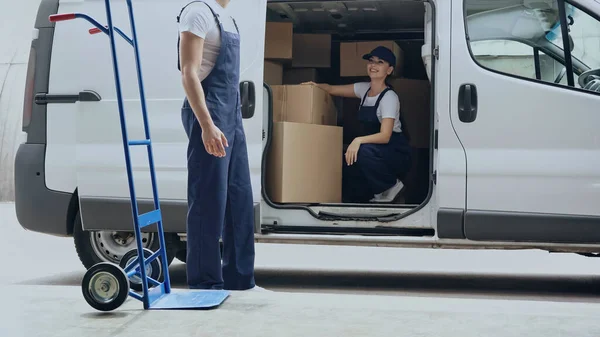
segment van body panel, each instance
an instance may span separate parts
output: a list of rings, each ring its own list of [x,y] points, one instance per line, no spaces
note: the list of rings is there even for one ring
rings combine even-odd
[[[423,205],[365,206],[331,205],[300,208],[275,207],[261,197],[263,152],[268,136],[269,92],[259,91],[263,83],[263,55],[267,0],[243,0],[230,3],[242,34],[241,81],[253,81],[256,89],[255,115],[244,120],[255,204],[256,229],[258,242],[403,247],[521,249],[538,248],[552,251],[597,252],[600,240],[599,179],[600,149],[596,129],[600,118],[596,112],[600,95],[509,76],[482,67],[473,59],[466,36],[464,0],[433,1],[433,26],[427,32],[435,34],[435,39],[425,38],[437,52],[424,51],[423,57],[436,65],[427,72],[432,83],[434,127],[437,136],[432,158],[433,171],[431,197]],[[26,142],[20,146],[15,162],[16,211],[20,224],[26,229],[51,235],[70,235],[78,200],[85,230],[131,231],[133,227],[109,40],[105,34],[88,35],[89,23],[79,19],[55,25],[47,20],[49,13],[82,12],[104,23],[106,15],[103,1],[64,1],[42,0],[36,21],[39,36],[31,43],[36,60],[35,93],[73,94],[92,89],[102,100],[93,102],[35,104]],[[180,110],[184,95],[176,65],[177,14],[188,1],[139,0],[134,3],[159,192],[165,232],[178,233],[185,239],[187,204],[187,139],[181,123]],[[117,35],[116,41],[129,140],[143,139],[143,126],[133,48]],[[140,214],[154,209],[146,149],[132,146],[131,155]],[[467,82],[477,88],[477,118],[471,123],[461,121],[458,112],[460,87]],[[130,35],[128,12],[124,1],[112,4],[115,25]],[[600,13],[599,0],[572,0],[591,12]],[[378,215],[370,219],[360,218],[366,214]],[[482,7],[497,6],[487,0]],[[344,213],[348,219],[335,218]],[[143,231],[155,231],[153,225]]]
[[[600,102],[600,95],[573,89],[563,85],[526,79],[487,69],[476,63],[471,53],[472,49],[467,40],[467,27],[481,35],[477,26],[465,22],[463,1],[455,1],[452,8],[451,99],[451,121],[466,152],[467,160],[467,197],[465,221],[465,232],[468,239],[553,242],[557,241],[580,242],[598,242],[600,237],[600,210],[598,206],[600,191],[597,184],[600,179],[600,141],[597,136],[597,127],[600,123],[597,107]],[[461,121],[459,106],[463,104],[459,97],[461,86],[469,83],[476,96],[477,115],[474,121]],[[511,31],[516,35],[531,23],[524,20]],[[492,20],[482,20],[482,24],[493,25]]]
[[[52,235],[63,236],[69,235],[68,212],[73,190],[56,190],[52,184],[47,184],[45,165],[47,149],[46,140],[47,121],[46,117],[47,105],[34,103],[34,96],[39,93],[48,93],[48,85],[50,74],[51,54],[54,38],[54,23],[49,22],[48,16],[57,13],[58,7],[58,0],[42,0],[39,6],[34,27],[37,31],[37,36],[31,41],[30,58],[28,73],[31,72],[33,83],[28,83],[31,87],[33,97],[26,97],[24,108],[31,106],[30,120],[23,125],[22,130],[27,133],[27,138],[25,143],[20,144],[14,162],[15,208],[18,221],[23,228],[36,232]]]
[[[98,102],[80,102],[76,104],[54,104],[48,112],[49,133],[48,138],[47,183],[55,188],[65,190],[78,189],[84,229],[105,229],[107,224],[94,219],[96,200],[106,199],[105,206],[114,205],[116,199],[129,205],[129,189],[125,164],[109,39],[105,34],[92,35],[88,33],[90,26],[85,20],[72,20],[56,26],[50,89],[55,92],[75,93],[85,90],[93,90],[103,98]],[[171,85],[181,82],[177,64],[176,42],[178,30],[175,18],[189,0],[172,2],[152,1],[152,7],[142,3],[134,4],[143,78],[155,161],[159,197],[163,200],[171,200],[178,204],[187,203],[187,140],[181,121],[181,108],[185,94],[181,85]],[[230,9],[241,31],[241,69],[240,81],[250,81],[259,86],[263,80],[263,60],[266,0],[232,2]],[[133,47],[117,35],[116,44],[129,141],[145,139]],[[256,95],[254,117],[244,120],[255,199],[259,200],[262,144],[262,95]],[[138,199],[152,199],[152,190],[146,148],[130,146],[135,190]],[[106,17],[104,2],[62,3],[58,12],[83,12],[104,23]],[[113,23],[131,36],[127,5],[123,2],[112,5]],[[115,208],[108,207],[103,210],[108,213]],[[72,62],[73,55],[77,55],[78,61]],[[124,218],[125,225],[132,226]],[[92,65],[85,60],[94,60]]]
[[[65,236],[70,234],[68,222],[68,208],[73,194],[48,189],[45,184],[44,163],[44,153],[47,145],[41,144],[25,144],[19,146],[15,159],[15,208],[18,221],[23,228],[36,232],[59,236]]]
[[[453,107],[449,104],[452,94],[450,87],[450,74],[455,64],[451,62],[453,51],[451,47],[451,19],[449,15],[438,14],[434,16],[439,52],[439,57],[436,61],[436,67],[432,70],[436,77],[434,91],[436,99],[436,113],[439,137],[438,141],[437,168],[437,175],[436,192],[440,208],[465,209],[466,205],[466,159],[464,149],[457,136],[454,123],[451,117]],[[446,1],[436,1],[435,13],[447,13],[451,11],[452,2]]]

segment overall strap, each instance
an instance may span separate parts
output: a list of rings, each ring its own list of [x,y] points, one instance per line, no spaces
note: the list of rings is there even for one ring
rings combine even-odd
[[[385,88],[387,89],[385,89],[380,93],[375,105],[373,106],[376,110],[377,109],[384,95],[390,90],[392,90],[388,87]],[[361,107],[362,107],[366,99],[368,94],[371,89],[371,87],[369,87],[369,88],[366,92],[361,102],[360,108]]]
[[[235,26],[236,30],[239,36],[239,29],[237,24],[234,18],[232,16],[231,18]]]
[[[203,3],[209,8],[218,24],[220,28],[222,26],[221,25],[218,14],[216,14],[212,8],[205,1],[199,0],[197,1],[193,1],[184,6],[177,17],[177,23],[180,23],[180,19],[183,12],[188,6],[194,3],[198,2]],[[180,58],[179,47],[180,49],[180,37],[178,34],[177,51],[177,58],[178,70],[181,71]]]
[[[366,100],[368,94],[371,89],[370,86],[369,88],[365,93],[361,101],[360,107],[361,109],[363,105],[365,100]]]
[[[374,104],[375,109],[377,109],[381,101],[386,93],[391,90],[389,87],[386,87],[380,94],[377,100],[375,106]]]

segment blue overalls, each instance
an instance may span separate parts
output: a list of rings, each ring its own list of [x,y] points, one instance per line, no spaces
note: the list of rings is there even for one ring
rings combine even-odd
[[[392,132],[391,138],[387,144],[362,144],[358,150],[357,161],[352,165],[348,167],[344,155],[342,195],[344,203],[362,203],[369,202],[376,194],[380,194],[395,185],[398,179],[404,176],[411,166],[411,152],[408,138],[404,133]],[[381,124],[377,116],[377,110],[383,97],[392,88],[388,87],[381,92],[374,106],[363,106],[370,89],[364,94],[358,113],[358,120],[362,126],[358,136],[365,136],[380,133]],[[401,127],[406,128],[403,122]]]
[[[225,31],[219,17],[209,5],[205,3],[212,11],[221,33],[221,46],[214,68],[202,83],[208,109],[215,125],[223,132],[228,141],[229,147],[225,147],[227,157],[221,158],[210,155],[205,149],[202,138],[202,131],[198,121],[186,97],[182,109],[182,122],[189,140],[187,152],[188,170],[187,259],[187,276],[188,286],[192,289],[213,289],[244,290],[254,288],[254,261],[255,257],[254,236],[254,221],[253,198],[246,141],[242,121],[239,87],[240,51],[240,43],[239,30],[236,23],[237,34]],[[223,236],[223,255],[221,260],[219,239]]]

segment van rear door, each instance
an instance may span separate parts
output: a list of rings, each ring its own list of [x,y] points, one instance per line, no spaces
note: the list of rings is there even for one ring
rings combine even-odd
[[[560,1],[527,2],[523,5],[483,0],[455,0],[452,5],[451,102],[450,108],[453,126],[465,149],[467,160],[467,210],[464,220],[464,232],[470,240],[555,242],[598,242],[600,238],[600,189],[597,184],[600,179],[600,154],[598,136],[600,95],[596,92],[582,89],[576,77],[589,68],[599,68],[600,55],[598,34],[599,21],[585,11],[598,13],[598,3],[586,2],[593,8],[573,7],[571,3]],[[564,50],[562,22],[570,24],[569,33],[575,42],[572,59]],[[572,69],[576,74],[569,76]]]
[[[83,88],[94,91],[102,98],[98,102],[78,102],[75,125],[77,182],[83,225],[85,230],[132,230],[129,187],[123,149],[109,38],[106,34],[89,35],[90,24],[81,19],[57,24],[57,36],[69,34],[69,39],[63,38],[56,48],[72,55],[72,60],[53,67],[53,71],[61,72],[65,78],[63,89],[68,93]],[[159,196],[161,203],[165,231],[185,233],[187,202],[187,151],[188,141],[181,122],[181,108],[185,95],[177,65],[177,49],[178,27],[176,20],[183,6],[191,1],[153,1],[151,6],[141,2],[133,7],[136,22],[150,129],[152,139]],[[262,139],[262,95],[253,94],[262,88],[263,74],[264,27],[266,19],[266,0],[231,1],[228,10],[237,22],[241,35],[241,76],[242,100],[250,108],[244,119],[255,199],[260,200],[260,186]],[[145,138],[133,47],[116,34],[116,45],[129,140],[140,140]],[[141,214],[153,208],[151,183],[146,147],[138,146],[130,149],[136,195]],[[114,25],[132,37],[125,1],[111,4]],[[104,2],[87,2],[76,11],[85,13],[105,24]]]

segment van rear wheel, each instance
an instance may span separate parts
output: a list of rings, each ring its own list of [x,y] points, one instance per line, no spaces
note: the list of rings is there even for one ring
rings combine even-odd
[[[86,269],[88,269],[97,264],[103,262],[115,263],[118,266],[122,258],[126,253],[136,248],[136,242],[134,232],[106,231],[84,231],[79,213],[77,213],[75,220],[73,234],[76,251],[80,260]],[[157,233],[142,233],[142,246],[155,252],[160,246],[159,239]],[[178,238],[170,234],[165,233],[165,237],[168,263],[171,264],[175,256],[175,250],[178,246]]]

